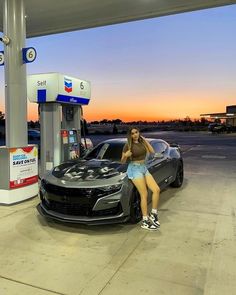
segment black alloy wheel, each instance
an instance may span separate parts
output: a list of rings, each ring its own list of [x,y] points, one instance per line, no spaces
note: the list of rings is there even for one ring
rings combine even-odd
[[[178,188],[182,186],[184,177],[183,163],[181,161],[178,165],[176,176],[175,180],[170,184],[173,187]]]
[[[140,196],[137,190],[135,189],[134,188],[130,201],[130,219],[129,221],[134,224],[139,222],[142,218],[141,206]]]

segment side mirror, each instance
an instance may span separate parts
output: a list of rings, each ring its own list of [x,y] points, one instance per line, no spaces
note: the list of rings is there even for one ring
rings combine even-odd
[[[153,158],[156,159],[160,159],[164,158],[164,154],[162,153],[154,153],[154,154]]]
[[[164,154],[162,153],[155,153],[153,154],[149,154],[148,159],[146,159],[150,162],[151,162],[157,159],[161,159],[164,158]]]

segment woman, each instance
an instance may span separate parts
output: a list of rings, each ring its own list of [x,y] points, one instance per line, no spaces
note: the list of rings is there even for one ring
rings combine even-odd
[[[160,189],[153,177],[148,170],[145,164],[145,160],[147,153],[155,153],[154,149],[144,137],[140,135],[139,129],[135,128],[130,128],[127,135],[128,140],[123,149],[121,161],[124,164],[129,158],[130,160],[127,171],[128,177],[132,181],[134,185],[137,189],[140,195],[141,201],[141,209],[143,217],[141,227],[145,229],[152,230],[157,230],[160,225],[158,218],[158,214],[157,210],[159,199]],[[148,215],[147,209],[147,205],[148,189],[152,190],[152,212]]]

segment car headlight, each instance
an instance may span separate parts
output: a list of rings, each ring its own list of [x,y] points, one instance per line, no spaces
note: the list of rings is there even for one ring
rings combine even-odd
[[[117,184],[111,185],[100,187],[99,188],[100,190],[108,192],[109,191],[119,191],[121,189],[122,185],[121,183]]]

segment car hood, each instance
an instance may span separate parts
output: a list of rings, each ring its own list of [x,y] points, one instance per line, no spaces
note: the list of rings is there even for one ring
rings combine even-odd
[[[53,169],[51,175],[57,178],[66,182],[89,182],[97,180],[104,180],[114,178],[118,179],[126,172],[127,168],[127,164],[122,164],[118,162],[114,162],[107,160],[100,160],[96,159],[86,160],[82,159],[82,160],[73,161],[69,161],[62,164],[58,166]]]

